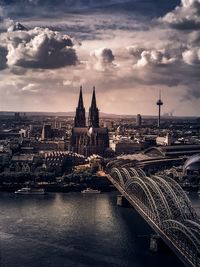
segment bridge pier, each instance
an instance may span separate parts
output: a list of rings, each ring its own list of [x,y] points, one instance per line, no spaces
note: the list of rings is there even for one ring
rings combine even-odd
[[[172,253],[171,249],[167,246],[159,235],[153,234],[152,236],[151,234],[150,241],[150,250],[151,252],[155,252],[164,251],[168,253]]]
[[[157,235],[152,235],[150,238],[150,251],[154,252],[158,252],[159,246],[159,241],[160,237]]]
[[[117,198],[117,206],[124,207],[129,207],[133,208],[126,198],[122,195],[118,195]]]

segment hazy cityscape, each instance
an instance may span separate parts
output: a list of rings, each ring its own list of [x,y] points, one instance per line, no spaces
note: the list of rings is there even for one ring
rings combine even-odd
[[[200,61],[199,34],[200,0],[163,1],[122,0],[94,1],[71,1],[67,0],[47,1],[21,0],[17,3],[7,0],[0,3],[0,199],[0,267],[36,267],[57,266],[76,267],[99,266],[134,267],[185,266],[200,267],[200,130],[199,87],[200,83],[198,70]]]

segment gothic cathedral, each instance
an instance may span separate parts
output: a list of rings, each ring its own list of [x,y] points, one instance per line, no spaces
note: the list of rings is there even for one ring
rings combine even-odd
[[[99,126],[99,111],[96,102],[96,98],[95,87],[93,87],[93,92],[91,105],[89,109],[88,121],[88,125],[86,125],[86,119],[85,110],[83,102],[82,87],[80,89],[80,93],[79,97],[78,106],[76,109],[76,113],[74,121],[74,127],[72,128],[71,145],[71,149],[72,151],[82,155],[89,156],[93,154],[98,154],[96,155],[104,156],[106,151],[109,147],[109,137],[107,128],[103,128]]]

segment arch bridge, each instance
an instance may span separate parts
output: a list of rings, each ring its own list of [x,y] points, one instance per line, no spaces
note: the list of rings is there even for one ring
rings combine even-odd
[[[200,221],[188,198],[188,197],[179,184],[169,177],[165,176],[158,176],[156,175],[148,177],[142,169],[136,169],[130,166],[114,167],[113,164],[111,168],[107,168],[107,177],[120,192],[142,216],[153,229],[174,252],[186,266],[191,266],[200,267]]]

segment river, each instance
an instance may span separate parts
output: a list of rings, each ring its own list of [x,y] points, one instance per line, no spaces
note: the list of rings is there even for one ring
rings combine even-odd
[[[116,200],[117,192],[113,192],[96,195],[83,195],[80,193],[52,193],[42,196],[22,196],[9,193],[0,193],[0,267],[57,267],[64,266],[68,267],[72,266],[77,267],[91,266],[148,267],[165,267],[174,266],[179,267],[183,266],[173,254],[164,251],[157,253],[153,253],[149,251],[149,236],[151,230],[141,217],[137,213],[133,208],[121,208],[116,205]],[[199,201],[195,200],[196,206]]]

